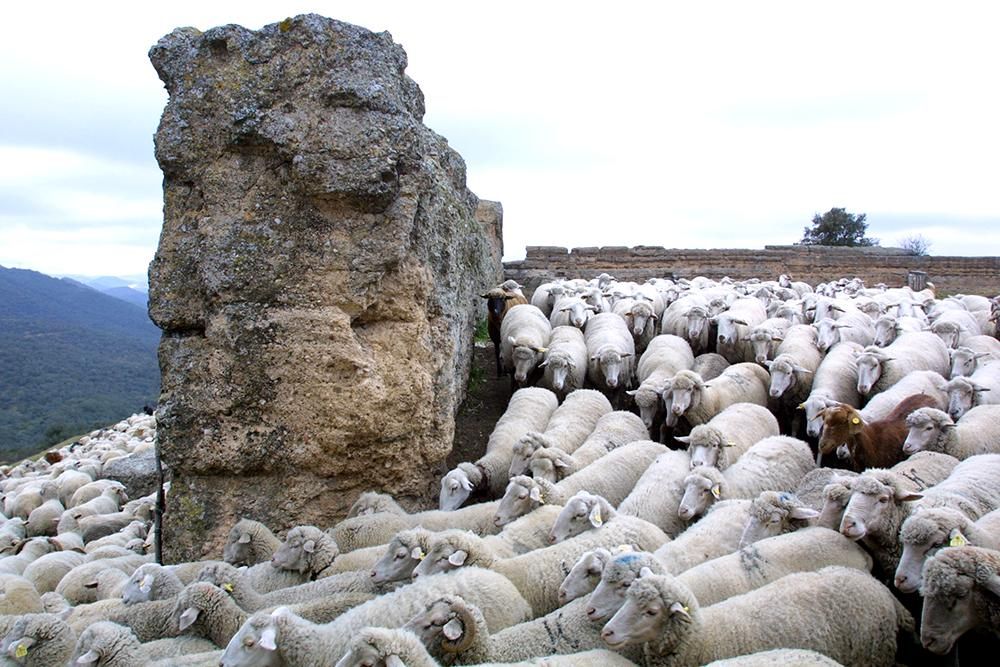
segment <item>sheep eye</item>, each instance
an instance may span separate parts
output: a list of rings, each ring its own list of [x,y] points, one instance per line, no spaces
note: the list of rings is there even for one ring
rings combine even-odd
[[[521,493],[519,493],[517,497],[522,500],[526,498],[527,498],[528,494],[525,492]]]
[[[254,646],[256,642],[255,641],[252,637],[246,637],[243,642],[245,646],[249,647],[253,647]]]
[[[884,504],[888,502],[888,497],[883,496],[878,499],[878,502]]]
[[[657,610],[649,609],[644,612],[646,616],[654,616],[657,614]]]

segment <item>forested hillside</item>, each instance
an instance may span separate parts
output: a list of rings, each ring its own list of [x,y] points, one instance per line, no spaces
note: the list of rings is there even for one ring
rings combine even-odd
[[[66,438],[118,420],[156,402],[159,391],[159,373],[156,355],[159,333],[144,309],[71,281],[57,279],[32,271],[0,267],[0,460],[13,461]]]

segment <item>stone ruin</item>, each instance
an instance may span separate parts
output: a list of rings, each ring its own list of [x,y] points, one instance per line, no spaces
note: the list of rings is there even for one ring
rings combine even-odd
[[[405,75],[406,53],[390,36],[315,15],[302,15],[253,31],[232,24],[205,31],[180,27],[151,47],[150,58],[170,96],[154,141],[164,179],[164,226],[150,272],[150,315],[163,332],[159,353],[163,389],[157,414],[162,461],[173,474],[163,532],[167,562],[216,554],[228,529],[241,516],[256,518],[278,531],[297,524],[333,525],[362,490],[381,489],[411,503],[428,497],[453,440],[454,417],[463,396],[471,360],[473,327],[483,313],[478,292],[502,279],[499,204],[480,201],[466,186],[464,160],[422,122],[425,101],[417,84]]]

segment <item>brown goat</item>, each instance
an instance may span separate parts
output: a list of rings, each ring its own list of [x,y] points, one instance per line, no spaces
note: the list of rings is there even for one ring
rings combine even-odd
[[[930,395],[920,393],[912,395],[901,401],[891,413],[883,419],[867,423],[855,408],[843,404],[827,408],[820,412],[824,421],[819,447],[821,454],[831,454],[841,443],[847,446],[850,468],[859,473],[870,467],[887,468],[905,459],[902,447],[908,433],[906,418],[912,411],[924,407],[934,407],[938,404]]]
[[[494,346],[497,374],[497,378],[502,375],[500,356],[500,341],[501,323],[507,312],[514,306],[520,304],[527,304],[528,302],[516,284],[509,284],[513,281],[508,281],[503,284],[493,288],[480,296],[487,300],[487,314],[488,334]]]

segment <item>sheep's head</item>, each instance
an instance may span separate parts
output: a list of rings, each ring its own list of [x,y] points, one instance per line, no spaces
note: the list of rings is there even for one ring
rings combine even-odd
[[[816,525],[834,530],[839,530],[843,516],[852,494],[852,477],[834,476],[823,490],[823,505],[816,519]]]
[[[939,444],[942,437],[948,430],[954,428],[955,423],[946,413],[938,409],[925,407],[912,411],[906,418],[906,424],[909,430],[903,445],[903,452],[908,455],[921,451],[941,451]]]
[[[790,356],[783,354],[766,365],[770,374],[770,380],[769,395],[773,398],[779,398],[794,386],[798,379],[796,373],[805,374],[810,374],[812,371],[796,363]]]
[[[252,538],[255,530],[252,526],[253,522],[242,518],[229,532],[223,551],[223,560],[234,565],[248,565],[255,564],[249,562],[252,558]]]
[[[605,566],[612,559],[612,554],[609,550],[602,547],[598,547],[583,554],[579,557],[561,583],[558,594],[560,604],[564,605],[570,601],[592,592],[599,583]]]
[[[471,563],[470,542],[474,537],[464,531],[451,530],[440,533],[431,539],[427,554],[414,568],[411,576],[416,580],[417,577],[452,571]]]
[[[881,377],[884,371],[884,365],[892,359],[879,350],[869,347],[857,357],[858,378],[857,389],[860,394],[867,396]]]
[[[546,447],[550,447],[553,443],[541,433],[533,431],[528,431],[514,443],[511,462],[509,469],[509,477],[524,475],[528,473],[530,461],[534,453],[540,449]]]
[[[331,538],[319,529],[313,526],[297,526],[289,531],[285,540],[272,556],[271,565],[279,569],[296,571],[300,573],[312,572],[314,575],[330,562],[317,563],[318,559],[331,550],[335,553],[331,556],[336,556],[337,549]],[[328,556],[325,560],[333,560]]]
[[[149,601],[153,599],[153,587],[157,573],[156,569],[162,567],[154,563],[147,563],[136,569],[125,583],[122,593],[123,604],[128,605]]]
[[[390,541],[383,556],[375,564],[371,572],[372,582],[378,585],[391,582],[408,580],[412,575],[413,571],[426,555],[425,551],[428,546],[432,533],[420,527],[401,531]]]
[[[639,408],[641,418],[645,427],[651,429],[657,412],[659,408],[662,393],[666,385],[657,387],[649,383],[644,383],[638,389],[626,391],[626,394],[632,397],[635,403]]]
[[[895,573],[894,584],[901,591],[905,593],[917,592],[922,582],[922,569],[927,559],[937,553],[939,549],[950,546],[964,546],[968,544],[967,534],[971,523],[962,512],[948,507],[933,507],[916,510],[903,522],[900,532],[900,542],[902,546],[902,553]]]
[[[554,484],[567,475],[567,470],[571,469],[571,457],[559,448],[541,448],[532,455],[529,466],[532,477],[536,479],[543,479]]]
[[[678,516],[685,521],[690,521],[703,514],[717,501],[723,498],[725,491],[725,482],[721,473],[717,468],[710,466],[700,466],[685,478],[684,483],[685,490],[678,507]]]
[[[619,610],[624,602],[629,588],[643,569],[648,569],[655,574],[665,574],[663,566],[653,555],[646,552],[627,552],[615,556],[606,564],[601,573],[599,581],[588,601],[587,616],[592,621],[606,620]]]
[[[954,548],[943,549],[928,560],[923,569],[923,582],[921,593],[924,599],[921,623],[921,642],[925,648],[937,654],[944,654],[949,652],[957,639],[967,631],[990,622],[989,603],[984,595],[991,596],[994,605],[996,598],[1000,596],[1000,558],[995,552],[982,548],[966,546]]]
[[[439,499],[439,509],[443,511],[452,511],[458,509],[467,500],[482,478],[482,474],[476,470],[472,470],[473,466],[469,465],[465,466],[461,465],[442,476],[441,489]]]
[[[724,448],[732,446],[733,442],[722,434],[716,427],[704,424],[700,424],[694,427],[689,435],[674,437],[677,441],[687,445],[690,456],[690,467],[693,469],[700,466],[718,466],[723,457]]]
[[[642,335],[649,324],[655,327],[655,323],[658,319],[650,302],[638,298],[630,310],[632,322],[631,332],[634,337],[638,337]]]
[[[707,308],[699,306],[692,306],[687,313],[687,339],[691,341],[699,341],[706,332],[709,322],[710,314]]]
[[[374,627],[369,627],[360,630],[350,643],[347,653],[336,663],[335,667],[370,667],[376,665],[383,665],[387,667],[407,667],[400,656],[400,652],[405,652],[415,647],[401,645],[408,640],[392,629]],[[409,636],[409,642],[419,643],[416,637]]]
[[[656,653],[666,654],[672,651],[694,628],[698,613],[697,604],[688,588],[669,575],[656,575],[648,568],[643,568],[638,579],[629,587],[624,604],[604,627],[601,635],[606,644],[614,649],[630,644],[648,643]]]
[[[942,340],[948,348],[953,348],[957,347],[962,333],[961,327],[957,324],[953,322],[940,320],[935,322],[930,326],[930,330]]]
[[[854,541],[863,538],[873,526],[880,524],[885,516],[897,509],[901,503],[920,499],[921,495],[912,492],[905,488],[899,476],[887,470],[876,470],[867,472],[853,479],[851,483],[852,491],[850,500],[845,509],[839,529],[842,534]]]
[[[528,513],[540,505],[545,503],[544,493],[540,482],[524,475],[520,475],[511,478],[494,517],[494,525],[503,526]]]
[[[978,403],[978,394],[989,390],[989,388],[977,384],[968,378],[964,377],[957,377],[948,381],[944,387],[948,395],[948,414],[956,421],[962,417],[965,413]]]
[[[751,502],[748,519],[740,539],[739,546],[741,548],[765,538],[779,535],[801,528],[818,515],[816,511],[806,506],[793,494],[785,492],[765,491]]]
[[[454,595],[446,595],[432,603],[424,610],[409,620],[402,628],[417,635],[432,654],[456,656],[466,652],[472,645],[480,628],[486,629],[485,621],[479,609],[466,603],[461,597]]]
[[[623,353],[611,348],[600,349],[596,354],[591,355],[590,360],[598,365],[600,369],[600,373],[608,387],[615,388],[628,380],[630,368],[629,363],[632,353]]]
[[[130,629],[121,625],[107,621],[98,621],[88,626],[80,635],[75,648],[72,665],[83,667],[108,662],[119,652],[133,647],[138,648],[139,642]]]
[[[576,364],[571,355],[563,350],[548,348],[544,361],[540,365],[546,368],[546,372],[551,378],[552,388],[556,391],[562,391],[567,388],[567,380],[576,368]]]
[[[692,371],[683,370],[677,373],[670,382],[671,403],[668,409],[677,417],[681,416],[689,409],[697,406],[700,402],[701,393],[706,386],[699,375]]]
[[[878,347],[886,347],[894,341],[898,332],[898,323],[895,317],[888,315],[882,315],[874,322],[875,336],[872,344]]]
[[[246,621],[236,634],[232,637],[223,653],[219,667],[278,667],[285,664],[279,650],[281,641],[279,627],[285,616],[292,614],[286,607],[279,607],[269,614],[265,612],[259,612]]]
[[[544,359],[544,355],[547,349],[543,347],[538,347],[529,343],[519,342],[512,337],[509,337],[508,341],[512,348],[511,354],[514,371],[514,380],[519,383],[525,383],[532,372]]]
[[[568,539],[591,529],[598,529],[616,513],[607,500],[600,496],[583,491],[578,491],[566,504],[557,517],[549,534],[549,542],[556,543]]]

